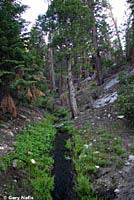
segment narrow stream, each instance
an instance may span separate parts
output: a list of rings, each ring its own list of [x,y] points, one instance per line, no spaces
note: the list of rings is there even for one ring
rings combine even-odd
[[[70,153],[65,147],[66,141],[71,137],[70,135],[66,133],[58,132],[55,142],[54,159],[54,165],[53,174],[55,177],[55,186],[53,194],[53,200],[77,200],[76,195],[74,191],[74,183],[75,185],[74,177],[74,173],[72,161],[69,159],[70,155]]]

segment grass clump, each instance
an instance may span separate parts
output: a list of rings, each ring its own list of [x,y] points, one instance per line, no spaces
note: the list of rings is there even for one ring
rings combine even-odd
[[[45,119],[41,122],[30,125],[25,129],[21,131],[19,135],[17,136],[15,145],[15,149],[14,153],[7,158],[8,166],[9,164],[9,159],[11,164],[15,160],[17,160],[17,166],[16,166],[18,170],[23,170],[26,172],[27,176],[26,180],[32,188],[32,192],[34,197],[38,200],[52,200],[51,192],[53,191],[54,185],[54,178],[51,173],[54,161],[50,154],[51,154],[53,147],[53,142],[55,138],[56,133],[56,129],[55,128],[52,124],[52,119],[49,115],[49,119]]]
[[[90,187],[89,181],[90,183],[89,178],[90,177],[83,175],[81,172],[79,175],[78,173],[77,180],[76,188],[75,188],[77,192],[77,194],[81,200],[88,200],[92,197],[91,196],[90,194],[92,193],[92,189]]]
[[[123,166],[123,158],[126,157],[125,151],[122,147],[122,142],[120,138],[121,137],[116,137],[111,133],[106,132],[106,130],[98,130],[97,132],[89,131],[85,132],[83,136],[81,131],[74,130],[73,133],[73,142],[71,146],[70,141],[68,141],[67,145],[70,149],[72,145],[73,147],[73,160],[75,167],[76,172],[77,174],[77,178],[76,191],[80,199],[85,200],[92,199],[90,200],[97,199],[101,199],[97,197],[96,198],[94,181],[97,174],[101,169],[103,167],[107,167],[113,165],[117,166],[118,168],[118,163],[120,159],[120,167]]]

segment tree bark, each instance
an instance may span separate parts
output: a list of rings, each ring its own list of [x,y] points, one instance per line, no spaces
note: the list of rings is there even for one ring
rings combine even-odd
[[[78,116],[78,111],[76,99],[75,93],[75,89],[73,84],[72,73],[71,58],[69,57],[68,56],[67,61],[68,76],[68,83],[69,97],[69,102],[72,115],[73,119],[74,118]]]
[[[94,53],[93,57],[94,56],[95,61],[95,65],[97,73],[98,84],[101,85],[103,84],[103,78],[102,67],[100,57],[99,50],[98,45],[99,47],[98,43],[97,32],[96,24],[96,20],[94,14],[94,0],[91,1],[93,2],[90,2],[88,6],[89,6],[89,8],[91,11],[93,22],[92,34],[93,38]]]
[[[53,49],[54,48],[50,47],[50,71],[51,85],[52,89],[55,89],[56,88],[55,79],[54,65],[53,51]]]
[[[59,82],[59,95],[60,97],[63,91],[63,82],[62,69],[62,64],[60,62],[59,66],[60,64],[60,69]]]

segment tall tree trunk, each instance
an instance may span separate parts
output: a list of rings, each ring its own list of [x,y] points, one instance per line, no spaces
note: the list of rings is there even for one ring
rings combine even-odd
[[[55,79],[54,66],[54,62],[53,53],[53,49],[54,48],[50,47],[50,71],[51,85],[52,89],[55,89],[56,88]]]
[[[95,65],[97,72],[97,74],[98,84],[101,85],[103,84],[103,77],[102,68],[100,56],[99,51],[99,50],[98,46],[99,48],[97,35],[96,20],[94,14],[94,0],[91,1],[89,1],[88,5],[91,12],[92,17],[93,21],[93,26],[92,30],[93,42],[94,50],[94,54],[93,56],[95,60],[95,64],[96,66]]]
[[[60,97],[63,91],[63,82],[62,69],[62,64],[60,62],[59,66],[60,64],[60,69],[59,82],[59,95]]]
[[[72,75],[72,71],[71,60],[70,56],[68,57],[67,58],[67,62],[68,76],[68,84],[69,96],[70,110],[71,108],[72,117],[74,118],[78,116],[78,111],[76,99],[75,93],[75,89],[73,84]]]

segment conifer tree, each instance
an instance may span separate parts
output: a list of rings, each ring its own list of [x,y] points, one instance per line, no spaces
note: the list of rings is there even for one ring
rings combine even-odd
[[[126,42],[126,54],[127,60],[131,62],[132,63],[134,63],[134,1],[132,0],[127,0],[129,6],[130,12],[129,16],[128,17],[126,31],[126,36],[125,34]]]
[[[35,102],[39,96],[44,96],[44,95],[40,90],[44,81],[44,73],[45,59],[46,46],[45,42],[44,37],[42,34],[42,32],[39,27],[37,23],[36,25],[32,27],[30,32],[26,34],[28,36],[25,38],[23,38],[25,46],[25,52],[24,65],[19,71],[22,73],[20,74],[19,75],[17,80],[14,84],[14,85],[18,90],[19,94],[22,94],[23,91],[24,93],[24,88],[27,92],[26,95],[31,103],[34,99]],[[20,95],[21,98],[22,95]]]
[[[73,79],[72,70],[72,61],[74,56],[79,56],[80,50],[86,48],[87,45],[89,45],[88,33],[89,31],[89,20],[90,18],[88,10],[80,0],[69,0],[65,1],[59,0],[54,0],[49,7],[43,23],[44,24],[46,25],[48,32],[53,29],[53,36],[51,44],[52,45],[63,55],[66,62],[68,74],[69,97],[70,101],[70,105],[72,113],[72,116],[75,117],[78,115],[77,102],[76,104],[75,92],[72,77]]]
[[[26,7],[22,5],[16,1],[2,0],[0,2],[0,87],[2,91],[2,101],[1,105],[4,112],[8,111],[14,115],[15,117],[16,115],[16,111],[15,107],[14,102],[11,96],[11,88],[16,76],[17,70],[20,66],[23,66],[24,62],[24,49],[23,42],[21,36],[21,32],[23,28],[24,20],[22,20],[21,15],[24,11]]]

